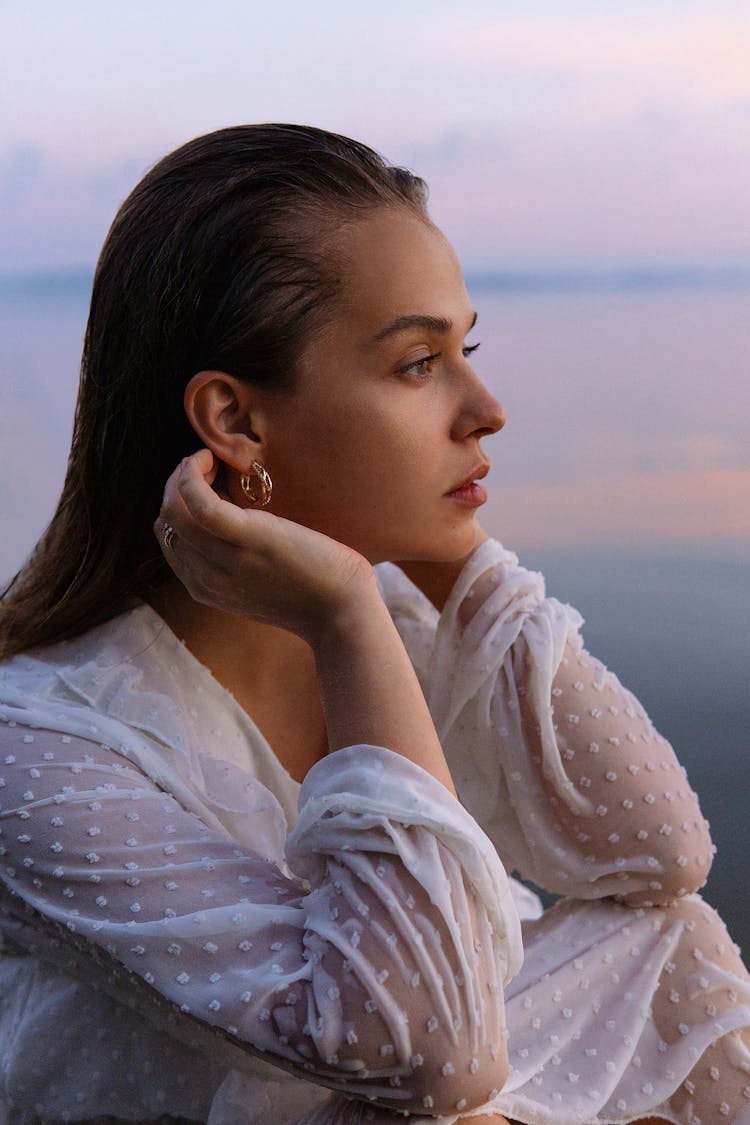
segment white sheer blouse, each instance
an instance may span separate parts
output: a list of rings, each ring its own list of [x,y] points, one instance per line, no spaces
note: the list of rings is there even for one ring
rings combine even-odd
[[[378,567],[382,591],[419,674],[455,779],[461,804],[423,770],[381,746],[348,746],[313,766],[300,790],[282,767],[255,725],[149,607],[142,604],[72,641],[18,657],[0,668],[0,829],[4,950],[0,963],[0,1033],[5,1044],[0,1092],[8,1121],[89,1120],[106,1114],[149,1122],[164,1114],[213,1123],[281,1125],[327,1099],[326,1085],[369,1104],[453,1121],[460,1112],[493,1100],[504,1077],[507,1030],[503,995],[522,965],[521,920],[541,915],[539,900],[505,872],[513,869],[556,893],[589,900],[614,895],[631,906],[666,902],[703,884],[713,849],[698,804],[668,744],[656,734],[638,702],[582,648],[577,612],[545,596],[541,577],[518,566],[517,557],[489,539],[468,562],[441,616],[393,565]]]
[[[2,672],[2,840],[7,936],[20,949],[60,935],[35,931],[43,917],[92,944],[186,1014],[224,1031],[238,1047],[335,1087],[395,1107],[446,1112],[485,1101],[501,1083],[504,1052],[503,987],[521,963],[520,928],[506,873],[492,845],[463,807],[424,771],[385,748],[357,745],[330,755],[311,770],[299,794],[299,811],[281,805],[268,784],[279,767],[250,721],[144,604],[72,642],[12,661]],[[29,1080],[29,1058],[42,1055],[44,1071],[65,1054],[50,1027],[40,1042],[38,1014],[5,1055],[6,1083],[18,1103],[32,1092],[39,1111],[51,1114],[79,1104],[92,1114],[132,1112],[140,1092],[121,1089],[105,1067],[93,1084],[87,1065],[52,1092]],[[192,1078],[182,1093],[166,1088],[162,1102],[186,1116],[197,1100]],[[123,987],[100,958],[101,984]]]

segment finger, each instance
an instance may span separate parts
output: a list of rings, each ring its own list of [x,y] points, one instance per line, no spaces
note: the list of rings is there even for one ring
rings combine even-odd
[[[181,478],[186,466],[191,466],[191,471],[198,472],[210,488],[218,478],[219,464],[209,449],[202,449],[181,462],[169,477],[166,483],[159,517],[165,522],[180,526],[184,533],[188,529],[187,525],[192,524],[197,530],[198,524],[196,524],[181,495],[179,486]],[[219,496],[225,498],[223,491]]]
[[[179,546],[184,555],[186,547],[192,547],[203,556],[220,545],[216,538],[203,530],[189,512],[180,494],[178,485],[181,469],[179,465],[167,480],[159,514],[153,525],[153,530],[163,552],[171,564],[175,549]],[[214,471],[206,474],[207,481],[216,475]]]
[[[209,485],[206,474],[207,464],[205,459],[199,460],[195,455],[182,462],[177,481],[177,491],[186,511],[199,527],[214,537],[236,546],[247,546],[254,538],[251,525],[256,517],[269,517],[267,513],[240,508],[231,502],[220,497]]]
[[[177,483],[179,471],[179,466],[170,476],[166,482],[160,510],[153,526],[156,537],[162,542],[166,527],[171,527],[177,532],[184,535],[190,519],[177,487]]]
[[[162,549],[165,559],[176,577],[195,601],[208,603],[206,580],[207,570],[205,560],[184,539],[176,538],[174,544],[168,548],[162,545]]]
[[[217,459],[209,449],[202,448],[194,453],[183,459],[178,469],[178,474],[189,463],[201,473],[209,485],[213,485],[219,470],[219,464]]]

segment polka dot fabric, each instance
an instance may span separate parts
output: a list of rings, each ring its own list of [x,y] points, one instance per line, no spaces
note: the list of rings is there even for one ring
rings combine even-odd
[[[392,564],[379,567],[381,587],[423,685],[461,800],[488,833],[508,869],[563,897],[540,917],[524,916],[524,966],[505,991],[511,1073],[494,1106],[510,1118],[535,1125],[633,1121],[652,1115],[683,1125],[723,1121],[750,1122],[750,978],[720,917],[695,893],[705,881],[715,851],[697,799],[670,744],[656,732],[639,701],[583,646],[578,611],[545,595],[543,576],[520,567],[516,555],[489,539],[476,551],[464,569],[441,615]]]
[[[425,772],[381,747],[358,747],[337,752],[311,771],[304,788],[301,815],[287,850],[293,866],[312,876],[312,882],[282,874],[280,868],[213,832],[111,749],[39,729],[30,734],[6,724],[3,733],[3,807],[0,813],[4,886],[40,913],[95,944],[187,1014],[226,1030],[234,1039],[307,1076],[399,1108],[445,1111],[483,1102],[501,1085],[505,1053],[503,985],[507,977],[508,927],[518,928],[500,861],[463,809]],[[45,1097],[27,1076],[14,1087],[15,1100]],[[404,792],[399,811],[389,796],[393,784]],[[3,904],[11,919],[19,912],[7,892]],[[504,900],[508,906],[507,922],[496,908]],[[365,771],[356,760],[367,756]]]
[[[402,1120],[450,1125],[492,1108],[526,1125],[602,1125],[658,1116],[681,1125],[750,1121],[750,981],[722,921],[697,893],[712,861],[709,831],[681,766],[633,696],[582,647],[579,614],[545,595],[543,580],[491,539],[469,560],[442,615],[391,565],[377,567],[382,591],[420,677],[459,791],[461,806],[424,773],[382,747],[348,747],[315,766],[301,788],[287,774],[252,721],[143,604],[77,640],[0,666],[0,804],[5,947],[0,960],[0,1021],[6,1043],[0,1090],[8,1125],[38,1125],[47,1120],[159,1122],[166,1115],[218,1125],[339,1125]],[[505,872],[512,870],[563,896],[551,909]]]
[[[705,882],[714,850],[698,801],[670,745],[655,730],[641,705],[604,666],[585,651],[578,630],[583,621],[576,611],[545,596],[542,577],[519,566],[516,557],[490,539],[469,560],[441,617],[412,586],[410,597],[402,573],[388,566],[385,577],[387,595],[393,597],[395,618],[427,694],[461,800],[491,836],[506,865],[553,893],[589,900],[612,896],[631,905],[658,905],[696,890]]]

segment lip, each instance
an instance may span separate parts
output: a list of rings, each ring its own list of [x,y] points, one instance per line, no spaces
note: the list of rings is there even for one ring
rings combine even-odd
[[[456,485],[445,494],[451,495],[481,479],[487,476],[490,466],[488,462],[481,462],[469,475],[463,478],[461,482]]]

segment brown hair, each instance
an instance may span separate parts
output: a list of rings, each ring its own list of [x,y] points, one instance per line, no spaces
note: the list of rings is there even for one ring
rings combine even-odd
[[[339,225],[389,206],[405,206],[425,215],[426,188],[422,180],[403,169],[389,166],[376,152],[354,140],[309,126],[271,124],[230,127],[192,140],[156,163],[123,203],[107,236],[95,273],[68,469],[57,511],[29,559],[10,584],[0,605],[0,658],[80,633],[123,610],[131,597],[157,587],[169,573],[152,532],[166,479],[180,459],[200,445],[185,415],[182,400],[185,386],[195,372],[212,368],[288,391],[303,346],[324,322],[344,278],[325,237]]]

